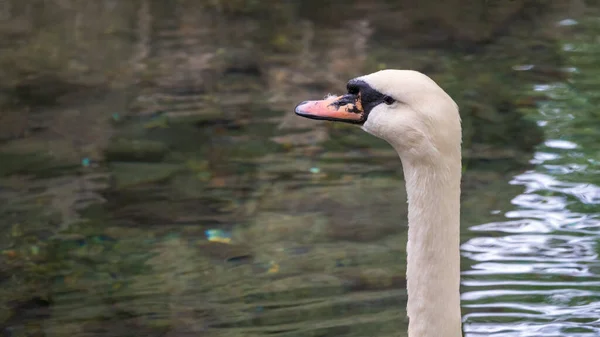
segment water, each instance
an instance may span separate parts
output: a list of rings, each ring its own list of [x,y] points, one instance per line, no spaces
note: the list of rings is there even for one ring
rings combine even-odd
[[[598,105],[598,13],[589,7],[584,15],[546,19],[551,29],[538,35],[560,33],[559,51],[524,26],[476,52],[434,48],[422,50],[403,47],[421,39],[438,44],[439,35],[397,33],[382,20],[368,21],[362,13],[381,18],[388,11],[385,2],[347,7],[353,20],[346,26],[319,25],[328,15],[308,21],[284,6],[276,7],[262,26],[247,18],[232,22],[188,7],[143,1],[134,16],[126,11],[107,36],[116,39],[133,16],[139,18],[138,45],[118,41],[120,59],[145,65],[134,85],[113,64],[116,57],[101,57],[105,48],[94,47],[105,68],[117,73],[118,90],[94,91],[66,107],[32,110],[37,122],[31,135],[2,143],[0,155],[0,233],[0,331],[6,336],[86,336],[405,336],[405,279],[406,208],[400,162],[390,146],[350,127],[296,119],[290,110],[294,103],[343,88],[343,82],[361,67],[404,66],[427,70],[460,102],[465,128],[465,167],[462,204],[463,306],[465,336],[594,336],[600,334],[600,187],[597,143]],[[490,1],[493,22],[516,8],[517,0],[503,7]],[[118,6],[109,2],[106,8],[87,8],[100,17],[118,17]],[[529,123],[514,115],[514,106],[527,115]],[[77,24],[79,40],[91,32]],[[473,31],[470,21],[458,35]],[[537,124],[544,130],[542,136],[531,126]],[[249,40],[242,49],[237,42],[243,38]],[[322,68],[331,70],[331,78],[323,75]]]
[[[585,123],[597,124],[597,119],[589,119],[590,115],[596,115],[597,98],[595,92],[597,85],[590,85],[590,79],[596,76],[589,65],[579,59],[583,50],[592,53],[599,51],[594,40],[578,34],[574,39],[564,44],[574,77],[568,82],[533,86],[532,91],[547,95],[549,100],[539,104],[538,113],[534,116],[545,131],[547,140],[538,147],[531,161],[535,168],[514,177],[509,184],[522,186],[524,191],[512,199],[512,208],[501,211],[506,220],[470,226],[473,237],[462,245],[463,254],[470,260],[469,269],[464,271],[463,305],[469,311],[465,317],[467,336],[591,336],[600,334],[600,205],[600,187],[596,184],[599,165],[595,141]],[[598,28],[598,19],[586,19],[583,23]]]

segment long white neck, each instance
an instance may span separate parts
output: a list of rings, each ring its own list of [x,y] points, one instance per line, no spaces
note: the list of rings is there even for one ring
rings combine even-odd
[[[460,298],[460,191],[461,169],[460,156],[445,159],[435,164],[421,164],[403,160],[403,164],[408,200],[408,217],[409,223],[407,253],[407,282],[408,296],[407,311],[409,319],[408,337],[462,337]]]

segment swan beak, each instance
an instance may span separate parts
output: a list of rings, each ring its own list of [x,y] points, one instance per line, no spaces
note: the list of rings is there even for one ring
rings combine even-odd
[[[335,97],[329,97],[323,100],[305,101],[297,105],[295,109],[295,113],[302,117],[319,120],[339,121],[344,122],[358,124],[364,123],[364,114],[361,103],[360,95],[346,95]]]

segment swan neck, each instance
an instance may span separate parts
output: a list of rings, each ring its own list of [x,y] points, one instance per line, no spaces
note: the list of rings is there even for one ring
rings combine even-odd
[[[407,253],[407,285],[408,295],[407,312],[409,319],[409,337],[462,337],[460,298],[460,191],[461,169],[460,160],[449,160],[424,164],[403,161],[404,172],[408,199],[408,217],[409,223]]]

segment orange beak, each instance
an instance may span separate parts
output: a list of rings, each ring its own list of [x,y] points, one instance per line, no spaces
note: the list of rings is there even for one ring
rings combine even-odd
[[[360,94],[356,95],[347,94],[342,96],[328,98],[323,100],[309,101],[305,101],[297,105],[295,109],[295,113],[300,116],[312,119],[322,120],[339,121],[357,124],[361,124],[365,121],[365,117],[360,98]]]

